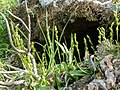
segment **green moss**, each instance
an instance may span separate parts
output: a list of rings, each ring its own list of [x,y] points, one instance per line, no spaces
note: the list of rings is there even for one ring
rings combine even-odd
[[[15,6],[16,2],[16,0],[0,0],[0,10],[1,12],[4,8],[8,8],[12,6]]]

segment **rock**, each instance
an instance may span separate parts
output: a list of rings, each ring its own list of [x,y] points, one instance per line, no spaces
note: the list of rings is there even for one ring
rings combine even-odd
[[[101,60],[99,66],[100,64],[100,68],[101,72],[104,76],[104,78],[100,77],[98,79],[94,79],[93,81],[86,85],[87,87],[87,88],[83,90],[119,90],[120,88],[117,86],[119,86],[118,82],[119,84],[119,77],[120,73],[118,73],[120,68],[119,67],[118,63],[120,63],[120,59],[115,56],[114,56],[110,54],[108,55],[107,55]],[[102,79],[99,79],[100,78]]]
[[[86,35],[89,35],[94,46],[93,46],[96,50],[96,46],[98,43],[98,37],[99,33],[97,29],[97,28],[101,27],[105,27],[103,28],[107,29],[106,32],[109,31],[108,28],[108,27],[114,20],[113,9],[114,11],[115,5],[111,1],[105,0],[59,0],[61,1],[55,0],[49,0],[49,2],[45,2],[44,0],[41,1],[37,0],[30,0],[32,1],[28,1],[28,8],[32,11],[31,14],[31,19],[32,25],[31,23],[32,33],[32,40],[35,41],[39,42],[43,44],[45,43],[44,40],[43,36],[40,30],[39,31],[39,26],[37,22],[37,19],[39,19],[42,27],[45,33],[46,33],[45,18],[46,14],[45,12],[47,8],[48,14],[48,24],[53,27],[53,23],[57,26],[59,33],[62,33],[64,27],[69,19],[70,19],[66,28],[65,27],[64,36],[67,40],[69,44],[70,42],[70,37],[71,33],[76,33],[77,35],[77,40],[79,43],[79,47],[81,55],[82,60],[84,58],[85,52],[84,37],[86,37]],[[12,10],[14,14],[21,18],[27,23],[27,16],[24,3],[19,6],[13,9]],[[94,52],[91,47],[91,45],[89,42],[89,40],[87,40],[89,52],[92,54],[94,53]],[[20,28],[24,31],[26,31],[19,21],[15,21],[15,23],[19,23],[20,24]],[[42,2],[44,4],[41,6]],[[76,50],[75,53],[77,53]],[[118,15],[119,17],[119,14]],[[69,48],[69,45],[68,46]]]
[[[99,64],[99,67],[101,72],[101,76],[97,77],[89,76],[91,77],[84,77],[84,78],[79,80],[75,82],[71,85],[69,87],[73,88],[71,90],[120,90],[120,77],[119,79],[120,73],[119,74],[120,70],[120,59],[117,57],[111,54],[104,56],[101,60]],[[67,89],[69,90],[71,89]]]

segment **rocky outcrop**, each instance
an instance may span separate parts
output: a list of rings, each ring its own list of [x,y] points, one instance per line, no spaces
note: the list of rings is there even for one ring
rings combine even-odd
[[[94,48],[98,43],[97,44],[98,38],[98,33],[99,35],[97,28],[102,26],[106,28],[107,29],[110,24],[114,21],[114,17],[113,12],[115,8],[115,3],[114,5],[111,1],[105,0],[53,0],[49,0],[50,2],[45,3],[40,0],[28,0],[28,7],[31,11],[31,19],[32,25],[31,23],[32,31],[32,40],[36,40],[39,42],[44,44],[44,39],[41,32],[40,31],[38,26],[37,19],[39,19],[43,28],[44,32],[46,32],[45,28],[45,20],[46,14],[45,12],[47,8],[48,14],[48,22],[50,26],[53,26],[53,22],[57,27],[60,34],[63,30],[63,29],[67,22],[68,22],[68,24],[66,28],[65,27],[64,35],[68,41],[69,41],[71,33],[76,33],[77,35],[77,39],[79,43],[79,48],[81,52],[81,58],[85,57],[84,56],[85,51],[84,47],[85,47],[83,39],[87,35],[89,35],[94,45]],[[27,23],[27,16],[24,3],[22,3],[17,7],[13,9],[12,10],[14,14],[21,18]],[[93,50],[92,50],[90,45],[88,41],[88,46],[90,53],[93,53]],[[20,25],[20,27],[24,32],[25,30],[23,29],[25,28]],[[14,20],[16,23],[20,23],[18,21]],[[118,15],[119,17],[119,12]],[[43,1],[45,0],[41,0]],[[69,19],[69,23],[68,21]]]

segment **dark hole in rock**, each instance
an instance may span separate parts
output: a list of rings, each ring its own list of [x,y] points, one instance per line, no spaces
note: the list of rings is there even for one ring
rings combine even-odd
[[[84,38],[85,38],[87,39],[87,43],[88,49],[90,53],[90,54],[94,54],[94,52],[92,48],[91,49],[91,45],[88,39],[86,36],[87,35],[89,36],[94,46],[93,46],[96,51],[96,46],[98,43],[98,37],[99,33],[97,29],[99,26],[99,22],[95,21],[86,21],[86,19],[84,18],[76,18],[74,22],[73,23],[69,22],[66,28],[63,36],[64,36],[67,42],[67,46],[69,50],[70,46],[70,42],[71,38],[70,37],[71,33],[76,33],[78,44],[79,42],[79,47],[78,47],[80,51],[80,56],[82,61],[85,55],[85,49]],[[43,52],[40,46],[36,44],[35,45],[35,49],[36,47],[37,51]],[[74,54],[76,57],[77,61],[79,61],[79,59],[78,54],[76,49],[75,48]],[[34,41],[40,42],[39,39],[35,39]],[[64,38],[62,38],[61,43],[64,42]],[[59,63],[59,60],[58,57],[56,62]],[[59,36],[61,33],[62,32],[59,32]],[[64,26],[63,22],[62,25],[63,26]],[[59,29],[58,31],[60,31]]]
[[[79,44],[78,49],[79,47],[80,52],[80,56],[82,60],[83,60],[83,59],[85,55],[85,49],[84,38],[86,38],[87,39],[87,43],[88,49],[90,53],[90,54],[94,54],[94,52],[91,47],[91,45],[89,41],[87,37],[87,34],[89,36],[94,46],[93,46],[96,51],[96,46],[98,43],[98,37],[99,33],[97,29],[99,26],[99,22],[95,21],[86,21],[86,19],[84,18],[76,18],[74,23],[69,23],[66,28],[65,32],[64,36],[65,35],[67,39],[68,39],[69,36],[70,38],[70,33],[76,33],[77,37],[77,40]],[[78,61],[80,61],[78,59],[77,52],[75,49],[75,55]],[[68,42],[69,44],[67,45],[70,45],[70,43]],[[69,41],[71,40],[68,40]]]

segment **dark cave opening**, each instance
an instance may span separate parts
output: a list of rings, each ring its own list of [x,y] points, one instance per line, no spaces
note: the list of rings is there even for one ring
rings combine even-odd
[[[86,21],[86,19],[84,18],[76,18],[74,22],[73,23],[69,22],[64,32],[63,38],[64,37],[63,39],[62,37],[61,43],[64,43],[66,39],[67,43],[66,41],[67,45],[67,47],[70,48],[70,44],[71,40],[70,35],[71,37],[71,33],[76,33],[77,40],[79,44],[78,46],[80,53],[80,57],[83,62],[85,54],[85,49],[84,38],[86,38],[87,42],[88,50],[90,54],[94,54],[94,51],[91,47],[91,45],[87,37],[87,35],[89,36],[93,44],[94,49],[96,50],[96,46],[98,43],[98,39],[99,31],[97,29],[100,25],[98,21]],[[38,49],[36,50],[40,52],[40,57],[43,52],[42,48],[41,50],[42,47],[36,44],[35,43],[35,48]],[[79,58],[77,50],[75,48],[74,53],[75,56],[77,61],[80,61]],[[32,40],[38,42],[43,42],[45,43],[42,38],[42,41],[39,41],[39,39],[34,39],[36,40]],[[57,58],[56,62],[59,63],[59,60],[57,54],[55,58],[56,60]],[[59,32],[59,37],[61,34],[61,32]],[[62,26],[64,26],[63,24],[62,22]],[[58,31],[60,31],[59,29]]]
[[[85,47],[84,38],[86,38],[87,42],[87,44],[88,50],[90,54],[94,54],[94,51],[91,47],[91,45],[88,38],[87,39],[87,35],[89,36],[93,44],[94,49],[96,50],[96,46],[98,43],[98,39],[99,31],[97,29],[100,25],[98,21],[86,21],[86,19],[84,18],[76,18],[74,22],[73,23],[69,23],[66,28],[64,34],[66,36],[68,43],[67,41],[68,44],[69,42],[68,46],[69,48],[70,43],[70,40],[67,39],[70,39],[71,32],[72,33],[76,33],[78,44],[79,42],[79,46],[78,47],[80,51],[80,56],[82,61],[85,55]],[[74,53],[77,59],[77,61],[79,61],[78,58],[78,54],[76,48]]]

